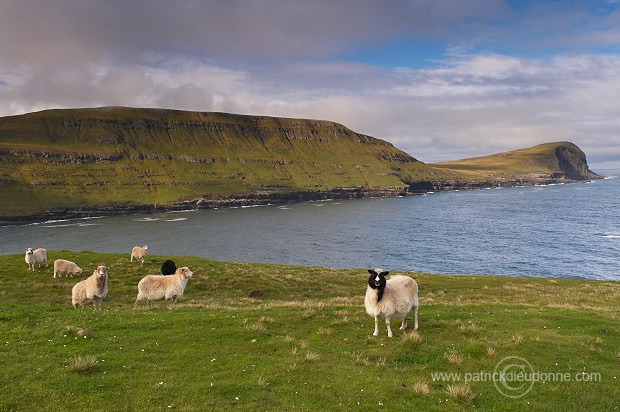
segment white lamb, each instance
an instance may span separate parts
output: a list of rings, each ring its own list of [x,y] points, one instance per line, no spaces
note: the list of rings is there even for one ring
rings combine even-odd
[[[379,332],[378,323],[378,319],[381,314],[385,317],[388,335],[388,337],[392,337],[392,332],[390,326],[390,321],[392,317],[403,320],[400,330],[404,330],[407,326],[407,315],[413,307],[415,321],[414,330],[418,330],[418,286],[415,280],[408,276],[400,275],[392,276],[388,281],[384,278],[389,272],[378,269],[369,269],[370,276],[368,280],[368,285],[365,297],[365,307],[367,313],[375,318],[375,329],[373,335],[378,336]]]
[[[134,257],[138,260],[143,264],[145,259],[144,259],[147,254],[148,246],[146,245],[142,247],[137,246],[132,248],[131,256],[131,260],[129,261],[133,262]]]
[[[29,269],[35,270],[34,268],[35,264],[38,264],[40,269],[43,260],[48,268],[48,262],[46,254],[46,250],[42,248],[38,248],[33,250],[32,248],[26,248],[25,261],[28,265]]]
[[[108,294],[108,270],[105,266],[101,265],[96,267],[92,275],[86,279],[75,284],[72,290],[72,304],[75,309],[79,305],[83,307],[92,301],[93,305],[95,309],[100,309],[102,300]]]
[[[54,279],[58,275],[59,278],[63,272],[72,277],[74,274],[78,276],[82,274],[82,269],[74,262],[62,259],[56,259],[53,264],[54,268]]]
[[[134,306],[136,311],[139,301],[146,299],[149,310],[151,307],[151,301],[164,299],[171,300],[169,307],[171,310],[176,304],[177,298],[183,295],[186,284],[193,274],[188,267],[183,267],[177,269],[173,275],[163,276],[165,275],[149,275],[140,280],[138,284],[138,292]]]

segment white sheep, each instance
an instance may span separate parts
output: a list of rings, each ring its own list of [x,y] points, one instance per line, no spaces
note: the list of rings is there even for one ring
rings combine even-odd
[[[54,270],[54,279],[57,275],[60,279],[62,272],[73,277],[74,274],[78,276],[82,274],[82,269],[74,262],[63,259],[56,259],[53,264]]]
[[[83,307],[92,301],[93,305],[95,309],[100,309],[102,300],[108,294],[108,270],[106,266],[101,265],[96,267],[92,275],[89,277],[75,284],[72,290],[72,304],[74,308],[77,308],[78,304]]]
[[[408,276],[400,275],[392,276],[388,281],[384,278],[389,272],[378,269],[369,269],[370,276],[368,280],[368,285],[365,297],[365,308],[367,313],[375,318],[375,329],[373,335],[377,337],[379,333],[378,322],[379,315],[383,315],[386,322],[388,337],[392,337],[392,332],[390,326],[390,321],[392,317],[403,320],[400,330],[404,330],[407,326],[407,316],[413,307],[415,321],[414,330],[418,330],[418,286],[415,280]]]
[[[132,248],[131,255],[131,260],[129,261],[133,262],[133,261],[134,256],[137,260],[141,261],[142,265],[144,263],[144,259],[147,254],[148,247],[149,246],[145,245],[143,247],[139,247],[137,246]]]
[[[149,275],[140,280],[138,284],[138,292],[134,306],[136,311],[139,301],[146,299],[149,310],[151,307],[151,301],[164,299],[171,300],[169,307],[171,310],[176,304],[177,298],[183,295],[185,287],[189,279],[194,275],[188,267],[183,267],[177,269],[173,275]]]
[[[35,264],[38,264],[40,269],[43,260],[48,268],[48,262],[46,254],[46,250],[42,248],[38,248],[33,250],[32,248],[26,248],[25,261],[28,265],[29,269],[35,270],[34,268]]]

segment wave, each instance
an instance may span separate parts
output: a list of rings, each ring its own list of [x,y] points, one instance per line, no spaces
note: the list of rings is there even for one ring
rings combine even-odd
[[[159,219],[159,218],[143,217],[145,218],[135,219],[134,220],[138,221],[147,222],[154,221],[158,221]]]
[[[58,224],[52,225],[46,224],[42,224],[41,227],[50,228],[68,227],[73,226],[78,226],[78,224],[76,223],[69,223],[65,224]]]
[[[170,222],[183,221],[188,219],[186,217],[181,217],[183,218],[166,219],[167,222]]]
[[[603,238],[616,239],[620,239],[620,235],[602,235]]]

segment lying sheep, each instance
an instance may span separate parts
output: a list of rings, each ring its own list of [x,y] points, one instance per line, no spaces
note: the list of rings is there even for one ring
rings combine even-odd
[[[56,259],[53,264],[54,270],[54,279],[56,276],[61,277],[61,274],[64,273],[73,277],[74,274],[78,276],[82,274],[82,269],[74,262],[62,259]]]
[[[93,305],[95,309],[100,309],[102,300],[108,294],[108,270],[105,266],[101,265],[96,267],[92,275],[86,279],[75,284],[72,290],[72,306],[77,309],[78,304],[83,307],[92,301]]]
[[[149,275],[140,280],[138,284],[138,292],[134,306],[136,311],[139,301],[146,299],[149,310],[151,307],[151,301],[164,299],[169,300],[171,298],[170,309],[176,306],[177,298],[183,295],[185,287],[189,279],[193,274],[188,267],[177,268],[175,274],[170,276],[160,275]]]
[[[148,246],[146,245],[142,247],[137,246],[132,248],[131,257],[131,261],[132,263],[134,257],[138,260],[143,264],[145,259],[144,259],[147,254]]]
[[[408,276],[398,275],[392,276],[388,281],[384,278],[389,272],[378,269],[369,269],[370,276],[368,280],[368,285],[365,297],[365,307],[367,313],[375,318],[375,329],[373,335],[377,337],[379,333],[378,324],[379,315],[384,315],[386,322],[388,337],[392,337],[392,332],[390,326],[390,321],[392,317],[403,320],[400,330],[404,330],[407,326],[407,315],[413,307],[415,321],[414,330],[418,330],[418,286],[415,280]]]
[[[28,269],[32,269],[33,272],[35,264],[38,264],[40,269],[43,260],[48,268],[48,262],[46,254],[46,250],[42,248],[38,248],[33,250],[32,248],[26,248],[25,261],[28,265]]]

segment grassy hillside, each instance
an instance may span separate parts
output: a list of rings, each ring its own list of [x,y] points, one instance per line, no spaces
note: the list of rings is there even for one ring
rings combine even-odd
[[[538,145],[530,148],[500,153],[486,156],[432,164],[432,166],[461,173],[476,179],[503,178],[511,179],[520,178],[534,178],[554,176],[577,180],[598,178],[600,177],[588,169],[585,153],[575,145],[569,142],[556,142]]]
[[[0,196],[12,200],[2,205],[0,211],[7,215],[37,213],[56,208],[94,207],[125,204],[142,205],[168,204],[201,199],[214,200],[233,196],[362,187],[370,189],[383,188],[405,189],[409,180],[416,178],[428,179],[452,176],[450,172],[436,171],[382,140],[359,134],[333,122],[150,109],[102,108],[103,109],[52,110],[0,119]]]
[[[5,222],[86,215],[105,212],[150,211],[160,208],[198,208],[224,205],[306,199],[316,196],[336,197],[401,194],[466,187],[470,182],[494,184],[496,180],[579,179],[595,177],[588,169],[584,154],[574,145],[564,142],[549,144],[530,149],[457,162],[427,165],[382,140],[354,132],[341,125],[326,121],[151,109],[109,108],[53,110],[0,118],[0,198],[0,221]]]
[[[48,251],[50,260],[62,257],[75,261],[90,273],[96,264],[109,265],[110,291],[101,311],[70,308],[70,292],[76,278],[53,279],[51,268],[28,272],[22,255],[0,256],[0,353],[3,388],[0,392],[0,410],[83,410],[93,408],[118,411],[195,410],[406,411],[413,410],[600,411],[617,408],[618,366],[620,359],[620,285],[616,282],[528,278],[455,276],[409,273],[420,285],[420,333],[398,331],[398,322],[393,322],[394,338],[387,338],[383,321],[380,336],[372,337],[373,320],[364,313],[363,302],[367,277],[366,270],[333,270],[320,268],[220,262],[194,257],[175,257],[176,265],[187,265],[195,272],[177,309],[171,311],[162,303],[132,311],[137,282],[143,275],[157,273],[165,256],[149,256],[144,266],[129,262],[129,255],[103,254],[88,252]],[[491,373],[511,355],[525,359],[536,372],[547,374],[520,398],[503,396],[481,372]],[[261,290],[262,298],[249,298],[250,291]],[[92,333],[78,337],[79,327]]]

